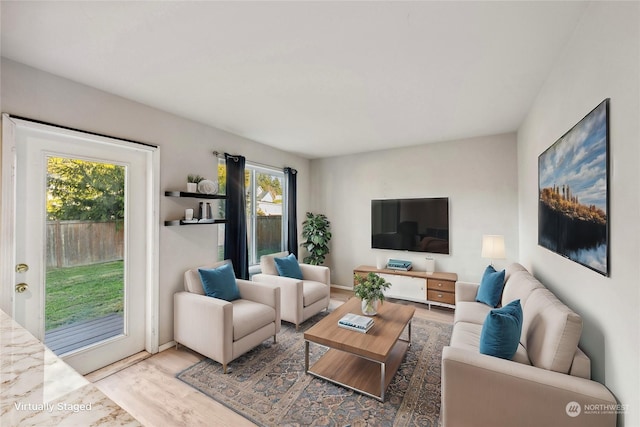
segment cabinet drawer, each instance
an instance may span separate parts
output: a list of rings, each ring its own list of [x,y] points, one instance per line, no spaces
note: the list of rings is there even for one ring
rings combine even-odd
[[[427,284],[428,290],[433,290],[449,292],[455,292],[455,282],[436,279],[431,279],[431,278],[427,280]]]
[[[427,292],[427,299],[431,301],[444,303],[449,304],[455,304],[455,296],[453,293],[441,291],[433,290],[429,289]]]

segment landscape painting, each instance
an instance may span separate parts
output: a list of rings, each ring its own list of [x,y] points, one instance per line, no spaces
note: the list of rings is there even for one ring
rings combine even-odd
[[[609,276],[609,261],[608,238],[609,234],[608,211],[608,154],[609,136],[608,125],[609,99],[606,99],[538,157],[539,172],[538,244],[591,269],[605,276]]]

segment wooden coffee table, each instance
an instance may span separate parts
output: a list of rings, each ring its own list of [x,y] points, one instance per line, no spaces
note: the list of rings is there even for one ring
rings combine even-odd
[[[411,321],[416,308],[411,306],[393,303],[386,301],[378,306],[378,314],[373,317],[375,324],[366,334],[338,327],[338,320],[346,314],[351,313],[362,315],[360,299],[353,297],[304,333],[305,345],[305,371],[310,374],[380,400],[384,402],[386,389],[397,371],[411,343]],[[309,348],[311,342],[330,348],[310,369],[309,364]],[[407,338],[401,338],[405,329],[407,329]]]

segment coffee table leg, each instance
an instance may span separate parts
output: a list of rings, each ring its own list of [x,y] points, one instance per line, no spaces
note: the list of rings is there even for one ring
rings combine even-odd
[[[306,341],[305,339],[305,373],[308,373],[309,369],[309,341]]]
[[[386,370],[386,366],[385,362],[380,364],[381,368],[381,373],[380,371],[381,379],[381,388],[380,399],[383,403],[384,402],[385,398],[385,382]]]

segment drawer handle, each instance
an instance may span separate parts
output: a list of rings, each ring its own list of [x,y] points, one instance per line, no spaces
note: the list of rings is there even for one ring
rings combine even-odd
[[[442,298],[444,296],[442,294],[438,294],[438,298]]]
[[[438,283],[438,287],[442,287],[442,283]]]

